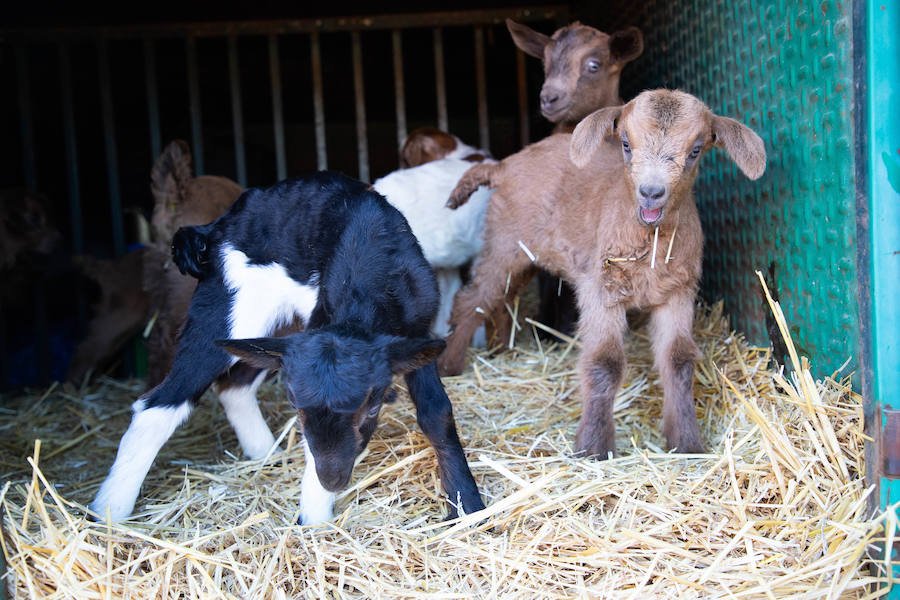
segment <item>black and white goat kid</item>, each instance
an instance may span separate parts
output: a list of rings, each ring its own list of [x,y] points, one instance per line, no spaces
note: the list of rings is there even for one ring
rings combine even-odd
[[[133,420],[121,440],[115,462],[90,507],[98,516],[121,520],[131,514],[142,483],[159,450],[207,388],[217,380],[228,417],[246,454],[262,458],[274,440],[258,409],[254,394],[266,371],[280,369],[304,432],[306,467],[301,487],[301,524],[316,524],[332,518],[334,493],[348,486],[355,460],[369,442],[383,402],[392,398],[392,374],[403,374],[422,429],[436,451],[443,488],[450,502],[450,517],[484,508],[458,437],[449,400],[439,378],[434,360],[445,344],[428,336],[439,298],[435,277],[403,215],[365,184],[334,173],[322,172],[287,180],[266,189],[247,189],[225,215],[209,225],[180,229],[172,245],[177,265],[200,279],[181,336],[172,369],[164,381],[135,402]],[[266,337],[300,319],[304,331],[285,337]]]

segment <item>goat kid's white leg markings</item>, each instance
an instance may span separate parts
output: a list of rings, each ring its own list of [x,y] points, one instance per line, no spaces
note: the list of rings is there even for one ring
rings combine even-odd
[[[107,509],[113,521],[123,520],[131,514],[142,484],[161,447],[169,438],[178,426],[186,420],[191,411],[190,403],[186,402],[174,407],[155,407],[144,409],[144,400],[138,400],[133,404],[134,416],[120,443],[114,464],[91,505],[91,509],[105,519]]]
[[[301,486],[301,497],[300,504],[302,525],[317,525],[330,520],[333,516],[333,507],[336,494],[325,489],[319,481],[315,466],[315,460],[306,440],[304,438],[304,445],[306,464]]]
[[[249,458],[254,460],[264,458],[273,445],[275,440],[261,413],[256,395],[258,389],[265,378],[267,371],[261,371],[250,385],[237,388],[229,388],[219,392],[219,399],[236,434],[244,454]]]
[[[297,315],[307,322],[316,304],[318,295],[318,278],[314,276],[308,284],[302,284],[291,278],[281,264],[251,265],[246,254],[226,243],[221,250],[224,268],[224,282],[233,295],[229,319],[230,337],[234,339],[250,338],[269,335],[280,325],[288,323]]]

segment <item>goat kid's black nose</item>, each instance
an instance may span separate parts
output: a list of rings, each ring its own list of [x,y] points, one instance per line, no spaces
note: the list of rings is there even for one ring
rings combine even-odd
[[[666,192],[666,188],[664,185],[648,184],[643,184],[639,186],[639,192],[642,197],[649,199],[656,200],[662,197]]]
[[[327,490],[333,492],[337,492],[345,488],[348,484],[350,480],[351,474],[339,471],[333,471],[322,473],[317,470],[317,474],[321,485]]]

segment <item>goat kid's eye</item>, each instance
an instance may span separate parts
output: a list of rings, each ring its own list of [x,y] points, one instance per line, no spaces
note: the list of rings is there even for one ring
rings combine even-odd
[[[373,417],[377,416],[381,408],[381,403],[377,403],[369,408],[368,413],[368,417]]]
[[[702,149],[702,145],[699,144],[694,146],[688,156],[688,162],[692,162],[697,159]]]
[[[624,152],[626,156],[630,156],[631,154],[631,149],[629,141],[625,138],[623,136],[622,141],[622,147]]]
[[[596,60],[591,59],[586,62],[586,70],[591,73],[595,73],[599,71],[600,67],[600,63]]]

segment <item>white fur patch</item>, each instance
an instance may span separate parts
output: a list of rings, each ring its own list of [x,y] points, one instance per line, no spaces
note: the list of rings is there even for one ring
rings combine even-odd
[[[300,503],[302,525],[317,525],[332,519],[334,501],[336,494],[325,489],[319,481],[315,466],[315,459],[304,438],[304,445],[306,464],[301,486],[301,498]]]
[[[261,413],[256,395],[258,389],[265,377],[267,371],[262,371],[249,386],[229,388],[219,392],[219,399],[234,430],[244,453],[249,458],[254,460],[264,458],[273,445],[275,440]]]
[[[455,210],[445,207],[450,194],[464,173],[471,167],[472,163],[454,158],[445,158],[414,167],[395,171],[375,181],[373,187],[404,215],[421,246],[426,259],[434,268],[459,267],[473,259],[481,249],[485,214],[492,191],[484,187],[478,188],[464,205]]]
[[[142,483],[161,447],[169,438],[177,427],[185,421],[191,412],[191,404],[186,401],[177,407],[156,407],[145,409],[143,400],[138,400],[133,404],[134,416],[120,442],[116,458],[108,475],[90,506],[93,511],[105,519],[108,508],[112,521],[121,521],[131,514]]]
[[[229,244],[224,244],[221,251],[224,269],[224,282],[233,294],[229,326],[231,339],[243,339],[270,335],[277,327],[290,323],[295,316],[300,316],[304,321],[308,320],[317,302],[318,292],[317,278],[313,278],[310,285],[301,284],[291,278],[281,264],[251,265],[247,256]]]

